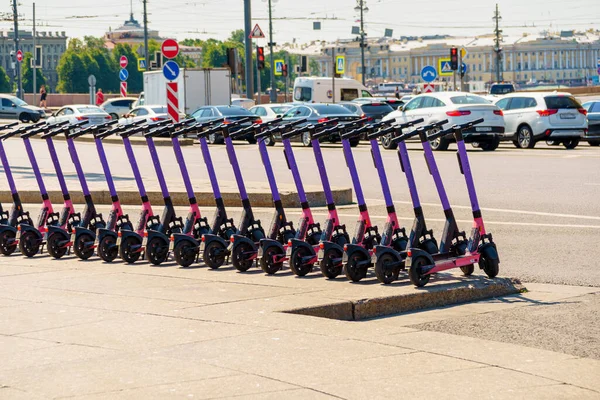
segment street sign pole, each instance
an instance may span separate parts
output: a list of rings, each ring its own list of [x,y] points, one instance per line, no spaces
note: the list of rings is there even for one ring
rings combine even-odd
[[[244,0],[244,13],[245,35],[245,60],[252,60],[252,39],[250,38],[251,32],[251,0]],[[254,95],[252,67],[252,62],[247,61],[245,64],[246,95],[248,99],[252,99]]]
[[[463,82],[462,63],[462,51],[459,51],[458,53],[459,59],[458,66],[459,64],[460,82],[460,91],[463,91]]]
[[[332,103],[335,103],[335,84],[336,66],[335,51],[335,47],[332,46]]]
[[[261,104],[261,71],[258,67],[259,61],[257,56],[256,64],[257,78],[257,91],[258,97],[257,95],[257,100],[256,104]]]
[[[168,81],[166,84],[167,104],[167,112],[170,118],[175,122],[179,122],[178,84],[176,81],[180,72],[179,66],[173,59],[179,54],[179,45],[174,39],[166,39],[161,46],[162,55],[170,60],[163,65],[163,74]]]

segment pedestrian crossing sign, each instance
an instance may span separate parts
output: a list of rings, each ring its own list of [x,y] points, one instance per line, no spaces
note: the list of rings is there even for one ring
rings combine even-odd
[[[441,76],[452,76],[453,72],[452,68],[451,67],[451,63],[450,58],[440,58],[438,61],[438,75]]]
[[[336,74],[338,74],[343,75],[345,72],[345,56],[336,56]]]
[[[144,59],[137,59],[138,71],[140,71],[141,72],[146,70],[146,60]]]
[[[274,75],[277,76],[282,76],[283,74],[283,66],[285,62],[284,60],[276,60],[274,61],[275,67]]]

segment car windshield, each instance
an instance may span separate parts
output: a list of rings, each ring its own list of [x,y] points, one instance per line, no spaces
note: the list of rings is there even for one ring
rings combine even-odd
[[[299,86],[295,88],[294,93],[294,99],[295,101],[306,102],[310,101],[312,98],[312,88],[308,87],[301,87]]]
[[[104,114],[105,112],[101,108],[93,106],[87,106],[83,107],[77,107],[77,111],[82,114],[99,113],[100,113]]]
[[[515,91],[514,86],[510,84],[503,84],[499,85],[493,85],[490,89],[490,94],[495,95],[499,95],[511,93]]]
[[[348,115],[352,115],[353,113],[347,109],[342,106],[329,104],[330,105],[313,105],[312,108],[320,115],[336,115],[341,114]]]
[[[27,106],[28,104],[24,101],[17,97],[11,97],[10,100],[18,106]]]
[[[450,98],[453,103],[456,104],[490,104],[490,102],[483,98],[479,96],[473,95],[465,95],[461,96],[455,96]]]
[[[151,109],[154,113],[159,114],[166,114],[167,112],[167,107],[151,107]]]
[[[388,113],[393,111],[393,108],[389,105],[385,103],[376,103],[372,104],[365,104],[361,107],[364,113],[375,113],[379,114],[384,113]]]
[[[570,96],[562,96],[559,95],[555,96],[547,96],[544,98],[548,109],[576,109],[581,108],[581,106],[576,99]]]
[[[217,107],[218,111],[224,116],[255,116],[254,114],[245,109],[241,107],[231,106],[233,107]]]
[[[275,107],[272,107],[273,112],[274,112],[279,115],[283,114],[289,110],[290,108],[291,110],[291,106],[279,106]]]

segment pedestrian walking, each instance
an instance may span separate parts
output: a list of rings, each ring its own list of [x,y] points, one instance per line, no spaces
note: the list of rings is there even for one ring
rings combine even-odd
[[[96,105],[99,106],[104,102],[104,95],[101,88],[98,88],[96,95]]]
[[[41,85],[40,92],[40,108],[46,109],[45,108],[47,107],[47,103],[46,101],[47,97],[47,93],[45,85]]]
[[[400,88],[396,87],[395,92],[395,97],[398,99],[400,99],[400,94],[399,89]]]

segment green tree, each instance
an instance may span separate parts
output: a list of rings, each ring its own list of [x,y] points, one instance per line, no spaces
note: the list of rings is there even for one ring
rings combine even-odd
[[[0,67],[0,93],[12,93],[13,89],[8,76],[6,72],[3,67]]]
[[[26,52],[24,57],[22,71],[22,79],[23,89],[25,93],[29,93],[38,92],[41,85],[46,85],[46,79],[43,74],[40,67],[35,69],[36,75],[36,88],[33,87],[33,70],[35,70],[31,68],[31,61],[33,57],[33,53]]]
[[[60,59],[57,67],[58,79],[57,91],[64,93],[85,93],[90,89],[87,80],[89,75],[85,68],[85,65],[81,57],[85,50],[85,48],[82,41],[78,39],[71,39],[67,49]]]

